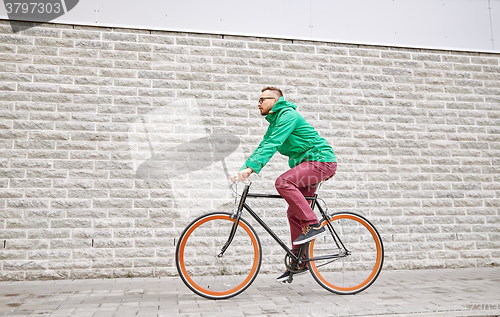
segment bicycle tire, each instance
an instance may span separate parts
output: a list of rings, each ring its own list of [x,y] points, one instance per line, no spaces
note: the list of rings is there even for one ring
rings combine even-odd
[[[330,222],[346,249],[352,252],[347,256],[341,256],[335,259],[319,259],[308,262],[311,273],[316,281],[323,287],[331,292],[343,295],[355,294],[365,290],[373,284],[378,277],[383,267],[384,251],[382,240],[377,230],[366,218],[351,212],[341,212],[330,215]],[[336,254],[342,254],[342,247],[339,248],[333,239],[333,235],[329,231],[326,220],[321,221],[327,230],[326,234],[310,242],[307,252],[308,257],[312,259],[315,257]]]
[[[182,280],[189,289],[200,296],[210,299],[226,299],[238,295],[249,287],[255,279],[260,269],[262,257],[261,243],[255,231],[248,222],[240,218],[237,230],[233,240],[222,257],[218,256],[227,240],[235,220],[230,218],[231,214],[222,212],[215,212],[200,216],[189,224],[180,236],[176,251],[176,264],[178,272]]]

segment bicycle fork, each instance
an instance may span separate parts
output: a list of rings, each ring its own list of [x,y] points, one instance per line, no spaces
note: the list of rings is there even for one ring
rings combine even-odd
[[[221,249],[220,254],[219,252],[218,256],[220,259],[224,254],[233,240],[238,227],[240,215],[238,215],[234,223],[233,224],[232,228],[227,241]]]
[[[237,230],[241,216],[245,200],[248,193],[249,189],[250,186],[247,184],[244,189],[239,203],[237,208],[233,213],[230,218],[235,220],[231,229],[228,239],[221,249],[220,254],[219,252],[218,257],[221,258],[224,254],[233,240]]]

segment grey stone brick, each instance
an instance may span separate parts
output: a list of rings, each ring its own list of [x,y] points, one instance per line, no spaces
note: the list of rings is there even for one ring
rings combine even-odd
[[[94,243],[94,247],[97,248],[129,248],[133,246],[133,241],[129,239],[96,239]],[[106,261],[112,261],[114,260],[110,260],[102,259],[101,261],[105,262]],[[110,267],[115,267],[113,266],[107,266]]]
[[[54,219],[56,220],[51,220],[50,227],[53,228],[91,228],[92,226],[92,221],[90,220],[76,219]]]
[[[185,38],[179,37],[175,39],[177,45],[181,45],[200,46],[211,46],[211,41],[210,39],[194,38]]]
[[[51,207],[60,209],[79,208],[77,209],[86,208],[90,208],[91,206],[91,201],[89,200],[77,200],[73,199],[69,200],[64,200],[59,199],[55,200],[51,200]]]
[[[67,196],[67,191],[65,190],[49,189],[26,189],[24,194],[26,198],[46,197],[49,198],[66,198]],[[56,210],[52,211],[45,211],[40,215],[44,216],[48,216],[61,215],[61,211],[57,211]],[[31,211],[26,215],[32,216],[36,216],[38,214],[35,212]]]
[[[281,49],[281,44],[277,43],[271,43],[255,42],[251,41],[247,43],[248,48],[252,50],[268,51],[269,50],[280,51]]]

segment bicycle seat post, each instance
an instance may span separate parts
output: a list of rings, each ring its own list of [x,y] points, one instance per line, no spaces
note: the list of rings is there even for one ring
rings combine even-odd
[[[321,187],[324,182],[325,181],[321,181],[321,182],[317,184],[312,200],[311,205],[311,209],[312,207],[313,211],[316,205],[318,194]]]
[[[324,181],[319,182],[316,187],[314,194],[315,195],[317,195],[319,192],[323,184],[326,180],[322,180]]]
[[[333,174],[333,175],[328,178],[323,180],[320,182],[319,182],[317,186],[314,194],[316,195],[318,194],[320,189],[325,182],[330,179],[334,177],[336,173]]]

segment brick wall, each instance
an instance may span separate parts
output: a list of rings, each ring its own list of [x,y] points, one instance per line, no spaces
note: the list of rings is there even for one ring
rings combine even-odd
[[[47,24],[13,34],[8,20],[0,23],[0,280],[157,276],[175,274],[174,247],[181,230],[196,216],[211,210],[231,210],[234,202],[226,176],[235,172],[260,141],[267,125],[255,106],[262,86],[277,85],[335,149],[339,162],[337,177],[324,185],[322,194],[331,211],[348,210],[363,214],[376,224],[384,239],[386,250],[386,269],[465,267],[499,265],[500,254],[500,55],[494,54],[426,50],[256,38]],[[255,200],[251,204],[287,242],[288,231],[283,202]],[[273,193],[274,178],[287,168],[286,160],[277,154],[254,181],[253,191]],[[264,247],[263,272],[282,271],[282,251],[259,229]]]

